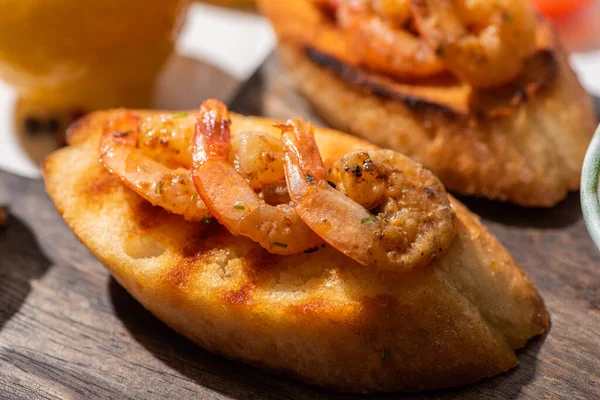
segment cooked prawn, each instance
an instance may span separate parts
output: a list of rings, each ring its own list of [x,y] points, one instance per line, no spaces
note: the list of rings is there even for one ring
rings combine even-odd
[[[140,130],[140,119],[135,113],[127,113],[121,117],[106,124],[101,143],[101,155],[100,160],[109,171],[120,178],[123,183],[155,206],[159,206],[170,212],[183,216],[186,220],[195,221],[207,220],[208,216],[208,210],[197,194],[190,176],[189,169],[181,168],[171,169],[147,156],[137,147]]]
[[[411,17],[410,0],[372,0],[373,5],[372,6],[374,11],[381,16],[386,18],[394,27],[401,27],[409,21]]]
[[[407,271],[428,264],[439,254],[448,250],[454,236],[453,215],[446,192],[437,178],[419,165],[404,156],[389,150],[368,151],[350,153],[336,162],[329,177],[324,166],[312,132],[312,125],[295,118],[282,127],[283,133],[282,139],[286,161],[286,174],[289,193],[301,218],[320,236],[333,247],[361,264]],[[332,179],[337,188],[332,187]]]
[[[141,120],[138,146],[146,155],[168,167],[191,169],[192,165],[192,153],[193,141],[196,123],[196,118],[193,114],[184,113],[162,114]],[[234,166],[237,172],[255,189],[261,189],[266,186],[279,184],[285,187],[285,178],[283,170],[283,156],[280,139],[261,132],[241,132],[232,138],[228,159]]]
[[[106,164],[111,166],[110,170],[121,178],[131,188],[156,205],[164,206],[168,210],[177,214],[182,214],[189,220],[205,219],[198,215],[190,215],[195,209],[192,205],[187,212],[184,196],[191,191],[190,202],[199,201],[196,191],[189,177],[189,171],[192,165],[192,148],[196,119],[193,113],[178,112],[153,115],[138,119],[135,135],[128,136],[129,141],[126,147],[124,137],[117,138],[105,135],[103,147],[113,152]],[[229,160],[238,172],[254,190],[258,190],[261,197],[270,204],[289,202],[283,169],[283,155],[280,140],[260,132],[242,132],[231,139],[231,149],[229,153]],[[127,172],[123,163],[129,158],[129,165],[138,165],[145,171],[146,177]],[[182,191],[182,196],[177,202],[169,204],[174,190],[178,188]],[[200,202],[201,210],[206,210],[205,206]],[[126,119],[135,116],[131,114]],[[183,186],[173,184],[183,183]]]
[[[231,149],[229,155],[229,161],[232,163],[239,175],[241,175],[253,189],[261,189],[268,185],[285,184],[285,179],[283,162],[284,158],[280,139],[274,137],[260,132],[242,132],[231,138]]]
[[[413,13],[418,31],[424,36],[444,61],[448,70],[464,81],[476,87],[486,88],[500,86],[514,79],[523,72],[526,60],[534,53],[536,45],[536,16],[524,0],[411,0]]]
[[[162,113],[142,118],[140,124],[140,129],[137,146],[144,154],[158,162],[170,168],[184,168],[190,170],[192,163],[192,144],[195,127],[195,120],[194,113],[180,112],[173,113]]]
[[[363,65],[368,68],[400,78],[413,77],[427,77],[441,73],[446,70],[445,65],[428,42],[406,30],[401,26],[406,22],[410,5],[408,0],[381,0],[377,1],[361,0],[342,0],[337,5],[337,20],[340,27],[344,29],[352,44],[352,48],[359,56]]]
[[[289,204],[270,205],[258,196],[255,191],[243,177],[239,175],[232,163],[228,159],[230,151],[230,122],[226,105],[215,100],[207,100],[200,108],[194,142],[192,176],[196,189],[213,216],[233,234],[245,236],[258,243],[269,252],[282,255],[293,254],[313,248],[322,242],[300,218]]]

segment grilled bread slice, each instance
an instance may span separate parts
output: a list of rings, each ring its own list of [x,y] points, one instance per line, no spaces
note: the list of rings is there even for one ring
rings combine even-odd
[[[551,26],[540,19],[537,31],[537,51],[527,65],[522,77],[503,87],[483,90],[475,88],[448,75],[402,81],[364,69],[354,59],[354,52],[328,19],[319,15],[308,0],[293,0],[282,2],[263,0],[258,2],[263,13],[270,18],[279,37],[279,55],[301,93],[310,101],[320,115],[335,128],[350,132],[378,145],[401,152],[422,163],[439,177],[448,189],[457,193],[513,202],[525,206],[550,207],[564,199],[569,191],[578,190],[584,155],[596,127],[597,121],[591,97],[586,93],[572,70]]]
[[[150,204],[124,186],[98,163],[98,143],[104,122],[125,111],[96,112],[78,123],[69,136],[69,146],[50,155],[43,166],[47,192],[75,234],[142,305],[178,332],[213,352],[314,384],[348,392],[410,391],[435,389],[465,384],[508,370],[518,363],[514,350],[524,346],[528,339],[545,331],[549,316],[534,286],[503,247],[465,206],[452,198],[457,236],[448,252],[428,266],[400,276],[359,265],[327,245],[309,254],[275,256],[244,237],[234,237],[216,221],[191,223]],[[334,159],[353,150],[375,148],[366,142],[332,130],[316,129],[316,140],[325,159]],[[244,131],[260,131],[279,136],[272,120],[232,115],[232,135]]]

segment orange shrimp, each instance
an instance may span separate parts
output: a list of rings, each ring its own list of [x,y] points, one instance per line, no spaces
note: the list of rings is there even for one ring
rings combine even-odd
[[[258,243],[269,252],[282,255],[294,254],[311,249],[323,242],[299,217],[290,204],[270,205],[260,198],[244,178],[238,174],[228,158],[230,151],[230,122],[226,106],[217,100],[206,100],[200,108],[194,141],[192,179],[199,194],[213,216],[233,234],[245,236]]]
[[[412,0],[412,9],[417,28],[443,60],[449,71],[464,81],[476,87],[487,88],[500,86],[511,81],[523,72],[527,59],[534,53],[536,46],[536,28],[537,22],[535,14],[524,0]]]
[[[328,176],[314,138],[311,125],[299,119],[295,119],[282,126],[283,133],[282,140],[286,159],[285,170],[289,193],[300,216],[309,227],[334,248],[363,265],[371,265],[387,269],[406,271],[429,264],[437,255],[448,250],[455,235],[452,212],[446,192],[437,178],[418,164],[404,156],[389,150],[365,151],[347,154],[334,164],[332,175]],[[327,180],[335,180],[336,189]]]
[[[138,140],[140,133],[140,118],[135,114],[130,112],[117,119],[107,123],[102,137],[100,150],[101,154],[100,160],[111,174],[118,176],[123,183],[155,206],[159,206],[170,212],[183,216],[186,220],[195,221],[205,221],[209,217],[207,208],[198,196],[190,176],[189,170],[184,168],[171,169],[145,155],[143,151],[137,148]]]
[[[445,65],[428,42],[414,35],[399,25],[408,19],[410,8],[408,1],[392,0],[374,2],[369,0],[341,0],[337,6],[337,18],[339,26],[346,32],[351,43],[351,47],[359,56],[363,65],[373,70],[399,78],[426,77],[442,73],[446,70]]]

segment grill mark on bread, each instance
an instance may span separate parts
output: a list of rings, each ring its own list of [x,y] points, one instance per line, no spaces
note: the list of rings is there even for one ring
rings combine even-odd
[[[430,110],[444,114],[449,118],[457,118],[465,114],[454,109],[442,104],[429,101],[420,97],[399,92],[394,90],[389,86],[376,81],[371,77],[376,75],[367,72],[344,63],[344,62],[330,55],[321,52],[309,46],[305,46],[304,52],[311,61],[320,66],[328,69],[337,75],[346,82],[366,90],[380,97],[403,102],[405,104],[413,110],[422,112]]]
[[[460,87],[460,83],[445,76],[428,80],[413,80],[409,82],[396,82],[391,78],[357,67],[347,64],[331,55],[323,53],[313,47],[305,46],[303,52],[312,62],[321,67],[328,69],[348,84],[359,88],[384,99],[399,101],[414,111],[420,113],[431,113],[442,116],[450,121],[473,118],[503,118],[510,117],[513,110],[518,106],[536,98],[555,82],[559,72],[559,66],[552,42],[548,39],[529,61],[524,74],[516,80],[502,87],[484,90],[471,90],[467,96],[453,104],[449,100],[437,102],[433,99],[422,97],[416,92],[410,94],[409,85],[425,88],[438,86],[441,90]]]
[[[244,255],[242,261],[242,267],[244,275],[250,279],[256,287],[261,287],[268,286],[274,279],[274,272],[278,265],[280,256],[270,253],[261,247],[253,244],[253,248]]]
[[[255,287],[253,283],[250,282],[245,284],[239,288],[234,290],[227,290],[222,293],[221,298],[223,301],[231,305],[240,306],[250,306],[254,303],[253,296],[254,291]]]
[[[82,188],[82,195],[87,196],[87,198],[94,200],[102,197],[118,189],[122,184],[99,165],[98,166],[98,173],[91,177],[85,177],[86,182],[82,182],[78,187]]]
[[[137,226],[144,230],[148,230],[164,224],[170,215],[167,211],[160,207],[153,205],[132,192],[133,196],[130,202],[133,210],[133,218]]]
[[[192,271],[196,269],[195,266],[195,260],[189,259],[184,259],[183,261],[177,264],[164,275],[162,279],[169,284],[176,287],[185,287],[189,279],[190,275]]]
[[[217,221],[212,221],[208,224],[189,224],[197,230],[190,235],[189,235],[179,248],[179,253],[185,258],[198,258],[203,256],[209,250],[215,247],[215,241],[220,242],[224,242],[232,235],[221,225]],[[207,242],[209,238],[213,238],[211,242]]]

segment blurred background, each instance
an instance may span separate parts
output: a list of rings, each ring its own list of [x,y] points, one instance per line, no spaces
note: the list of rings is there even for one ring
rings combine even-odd
[[[60,27],[51,25],[45,17],[49,11],[41,8],[38,16],[25,6],[42,0],[13,0],[14,10],[2,14],[12,16],[7,23],[0,15],[0,37],[20,34],[9,24],[17,20],[21,28],[39,27],[33,35],[23,33],[19,41],[0,40],[0,59],[22,53],[22,57],[11,60],[11,67],[0,66],[0,73],[4,81],[0,83],[0,168],[21,175],[34,178],[39,176],[39,163],[45,154],[56,145],[56,136],[72,119],[95,108],[104,108],[120,104],[130,107],[150,107],[162,109],[193,109],[206,97],[215,97],[228,102],[243,82],[249,78],[276,46],[275,38],[267,21],[258,14],[250,0],[193,1],[186,13],[176,0],[166,2],[151,0],[109,0],[105,2],[118,2],[120,25],[110,13],[110,9],[96,10],[86,18],[85,2],[78,0],[51,1],[46,3],[55,13],[59,3],[67,10],[74,7],[82,26],[76,30],[71,26],[65,43],[78,51],[79,58],[56,61],[51,70],[39,70],[44,55],[29,50],[38,39],[54,43],[48,36],[48,31],[61,33]],[[600,0],[529,0],[538,11],[551,17],[558,29],[576,70],[587,89],[596,96],[600,96]],[[152,31],[139,30],[133,35],[126,35],[131,19],[127,14],[129,6],[132,14],[142,6],[148,1],[148,12],[167,3],[174,6],[161,12],[170,17],[152,24]],[[94,39],[84,37],[87,28],[91,35],[96,35],[105,13],[115,37],[102,38],[110,47],[106,49],[83,43]],[[135,97],[131,93],[140,93],[132,82],[141,87],[152,88],[152,92]],[[108,63],[102,51],[122,54]],[[93,70],[94,79],[72,79]],[[147,40],[151,50],[145,52],[138,42]],[[69,112],[51,112],[54,106],[58,109],[68,108]],[[96,69],[99,64],[111,66],[102,71]],[[68,76],[70,83],[55,83]],[[95,82],[93,86],[85,87],[87,81]],[[53,52],[68,50],[56,47]],[[162,44],[157,51],[156,40]],[[70,101],[77,106],[64,103]]]

